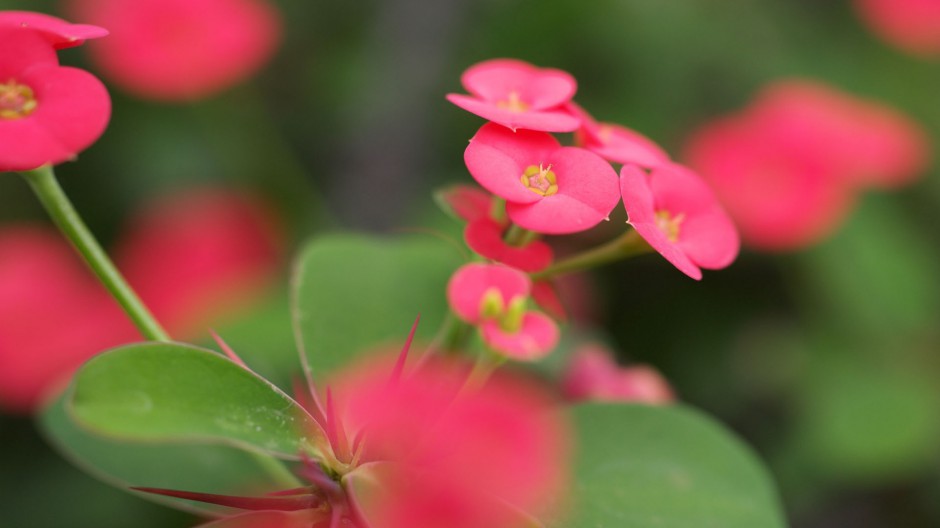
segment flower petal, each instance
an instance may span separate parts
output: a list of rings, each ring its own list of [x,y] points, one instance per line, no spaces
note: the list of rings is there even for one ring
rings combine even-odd
[[[548,165],[553,153],[559,149],[559,144],[553,136],[544,132],[522,131],[514,132],[495,124],[490,123],[483,126],[470,141],[464,156],[467,167],[472,176],[486,189],[510,202],[531,203],[542,199],[542,196],[526,188],[520,180],[527,167],[531,166]]]
[[[447,290],[447,296],[451,307],[462,320],[473,324],[480,320],[481,303],[486,293],[494,288],[502,297],[504,303],[509,303],[512,299],[520,296],[524,297],[528,296],[531,286],[531,281],[526,274],[513,268],[498,264],[485,264],[475,263],[465,265],[458,269],[450,279]]]
[[[496,321],[486,321],[480,327],[481,334],[484,342],[495,350],[513,359],[523,361],[532,361],[544,358],[557,344],[560,336],[558,327],[552,319],[540,313],[529,311],[523,317],[522,327],[516,332],[505,332]]]

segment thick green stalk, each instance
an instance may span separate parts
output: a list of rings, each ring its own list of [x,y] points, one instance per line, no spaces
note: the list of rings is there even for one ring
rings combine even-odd
[[[573,272],[592,268],[612,262],[652,251],[648,243],[633,229],[607,243],[559,262],[539,272],[531,274],[534,280],[542,280]]]
[[[52,166],[44,166],[37,169],[21,173],[32,187],[40,201],[57,226],[79,252],[92,270],[117,301],[144,337],[156,341],[170,341],[169,336],[127,283],[80,217],[57,181]]]

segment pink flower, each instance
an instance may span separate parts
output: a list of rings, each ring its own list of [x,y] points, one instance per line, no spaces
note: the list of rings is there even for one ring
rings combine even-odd
[[[513,246],[505,242],[504,237],[508,225],[500,223],[489,218],[480,218],[468,223],[464,232],[464,237],[467,244],[473,251],[486,258],[528,272],[536,272],[549,266],[553,259],[553,253],[551,247],[544,242],[535,240],[520,246]]]
[[[531,281],[525,273],[506,266],[495,264],[468,264],[458,269],[452,277],[448,285],[447,294],[450,306],[461,320],[477,326],[485,343],[497,351],[517,360],[534,360],[545,356],[557,343],[559,336],[558,328],[552,320],[540,313],[527,310],[527,303],[531,289]]]
[[[461,79],[463,86],[472,96],[448,94],[446,99],[461,108],[512,130],[523,129],[551,132],[571,132],[579,127],[579,119],[564,110],[562,106],[572,98],[577,88],[576,82],[570,74],[557,69],[542,69],[521,61],[510,59],[495,59],[476,64],[464,72]]]
[[[693,134],[685,148],[688,161],[711,185],[736,222],[746,243],[755,248],[773,251],[793,250],[818,242],[834,231],[852,208],[858,189],[871,186],[887,188],[907,184],[922,171],[930,158],[925,135],[916,124],[886,106],[852,97],[821,84],[805,81],[785,81],[769,85],[743,112],[714,121]]]
[[[435,194],[435,199],[439,201],[444,208],[463,221],[470,222],[482,218],[489,218],[493,204],[492,195],[474,186],[457,184],[444,189]]]
[[[576,144],[593,152],[607,160],[616,163],[637,165],[646,168],[650,168],[669,163],[669,157],[656,143],[639,133],[620,125],[609,123],[599,123],[581,107],[574,102],[570,102],[567,106],[567,110],[581,119],[581,126],[575,133]]]
[[[577,349],[569,362],[561,382],[562,390],[567,397],[574,401],[588,400],[637,402],[653,404],[661,404],[673,402],[675,397],[667,381],[653,368],[646,366],[621,367],[617,364],[609,350],[599,344],[588,344]]]
[[[77,154],[95,142],[105,129],[110,117],[110,99],[103,85],[92,75],[82,70],[59,66],[54,47],[79,42],[78,34],[90,39],[94,31],[81,29],[71,32],[74,26],[38,15],[29,16],[4,13],[0,23],[0,89],[0,172],[31,170],[47,164],[58,164],[75,158]]]
[[[186,101],[209,97],[249,78],[265,65],[276,50],[281,31],[279,15],[274,6],[265,0],[69,0],[68,6],[75,17],[107,27],[111,32],[111,39],[90,48],[92,57],[106,76],[128,91],[141,97],[167,101]]]
[[[610,165],[598,156],[584,149],[573,147],[562,147],[554,137],[546,133],[523,130],[515,132],[494,124],[488,124],[483,126],[471,140],[465,152],[465,162],[472,176],[486,189],[507,201],[506,211],[512,221],[524,228],[546,234],[567,234],[589,229],[605,219],[619,201],[616,173]]]
[[[87,40],[103,37],[109,34],[106,29],[90,25],[72,24],[56,17],[40,13],[21,11],[0,11],[0,27],[17,27],[31,29],[42,34],[55,49],[63,49],[81,45]]]
[[[855,6],[863,20],[880,36],[893,45],[910,53],[930,57],[940,57],[940,4],[935,0],[855,0]]]
[[[721,269],[731,264],[739,252],[739,239],[736,229],[706,184],[693,172],[679,165],[672,165],[655,168],[650,175],[635,166],[625,165],[621,172],[621,188],[625,207],[629,217],[629,222],[648,243],[681,271],[696,280],[700,280],[702,276],[700,268]]]
[[[126,270],[129,279],[173,336],[196,338],[209,327],[260,297],[278,269],[280,239],[273,226],[267,209],[248,196],[206,190],[164,199],[144,209],[143,215],[132,221],[116,252],[118,268]],[[141,339],[133,326],[60,235],[45,227],[9,226],[0,230],[0,339],[0,408],[23,414],[31,412],[81,364],[102,350]]]

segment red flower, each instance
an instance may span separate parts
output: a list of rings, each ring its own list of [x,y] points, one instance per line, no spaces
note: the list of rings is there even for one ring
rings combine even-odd
[[[639,133],[623,126],[611,123],[599,123],[580,106],[571,101],[565,108],[581,120],[581,127],[575,132],[576,144],[593,152],[607,160],[616,163],[637,165],[646,168],[650,168],[669,163],[669,157],[656,143]]]
[[[622,367],[617,364],[609,350],[599,344],[587,344],[577,349],[568,364],[561,382],[562,390],[567,397],[574,401],[588,400],[637,402],[653,404],[662,404],[672,402],[675,398],[672,390],[666,380],[653,368],[643,365],[628,367]]]
[[[573,77],[564,71],[553,69],[541,69],[525,62],[511,59],[494,59],[477,64],[465,71],[461,79],[463,86],[472,96],[448,94],[446,99],[463,109],[513,130],[524,129],[551,132],[570,132],[578,128],[580,120],[562,108],[576,92],[577,84]]]
[[[861,17],[874,31],[887,41],[897,47],[914,54],[936,57],[940,56],[940,3],[935,0],[856,0],[855,5]]]
[[[60,66],[54,48],[80,43],[79,34],[88,39],[102,34],[86,26],[72,26],[53,18],[34,14],[3,13],[0,22],[0,86],[0,172],[31,170],[47,164],[55,164],[70,160],[97,140],[105,129],[110,117],[110,99],[103,85],[92,75],[82,70]]]
[[[736,258],[739,250],[739,239],[736,229],[706,184],[693,172],[679,165],[665,166],[655,169],[649,174],[634,166],[626,165],[621,170],[621,186],[624,204],[629,217],[629,222],[648,243],[681,271],[698,281],[702,278],[701,268],[718,269],[726,267]]]
[[[275,51],[281,32],[279,16],[274,6],[265,0],[69,0],[68,6],[75,17],[108,27],[112,37],[91,48],[92,57],[106,76],[128,91],[142,97],[171,101],[194,100],[207,97],[249,78],[267,62]]]

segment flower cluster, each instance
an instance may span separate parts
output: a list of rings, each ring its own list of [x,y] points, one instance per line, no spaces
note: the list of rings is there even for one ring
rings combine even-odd
[[[484,258],[512,267],[471,265],[459,270],[449,285],[449,300],[458,317],[480,328],[483,341],[498,352],[517,359],[541,357],[554,342],[557,331],[550,319],[524,308],[530,294],[545,310],[557,312],[558,302],[549,280],[567,266],[553,266],[553,249],[538,237],[579,233],[599,225],[622,200],[631,223],[643,240],[631,239],[615,244],[596,263],[653,248],[691,278],[701,279],[701,268],[716,269],[728,266],[737,255],[739,244],[736,230],[708,188],[692,171],[673,162],[659,146],[639,133],[617,124],[599,122],[572,100],[577,87],[573,76],[560,70],[539,68],[519,60],[497,59],[474,65],[463,74],[462,83],[470,95],[449,94],[448,101],[489,121],[471,139],[464,156],[469,173],[484,190],[459,186],[439,195],[450,210],[467,223],[464,236],[469,247]],[[574,132],[574,146],[564,146],[552,133]],[[538,281],[532,286],[522,272],[531,273]],[[622,165],[619,176],[612,163]]]
[[[925,168],[929,153],[925,135],[914,122],[889,107],[854,97],[817,82],[788,79],[766,87],[747,108],[737,114],[709,123],[691,136],[686,149],[688,161],[712,186],[738,225],[746,243],[755,248],[774,251],[794,250],[813,244],[830,234],[849,212],[859,190],[870,187],[893,188],[907,184]]]
[[[92,75],[82,70],[60,66],[56,50],[82,44],[86,40],[108,35],[106,30],[94,26],[71,24],[54,17],[32,12],[4,11],[0,13],[0,89],[0,172],[32,170],[47,164],[55,164],[70,160],[98,139],[105,129],[110,117],[110,99],[103,85]]]

